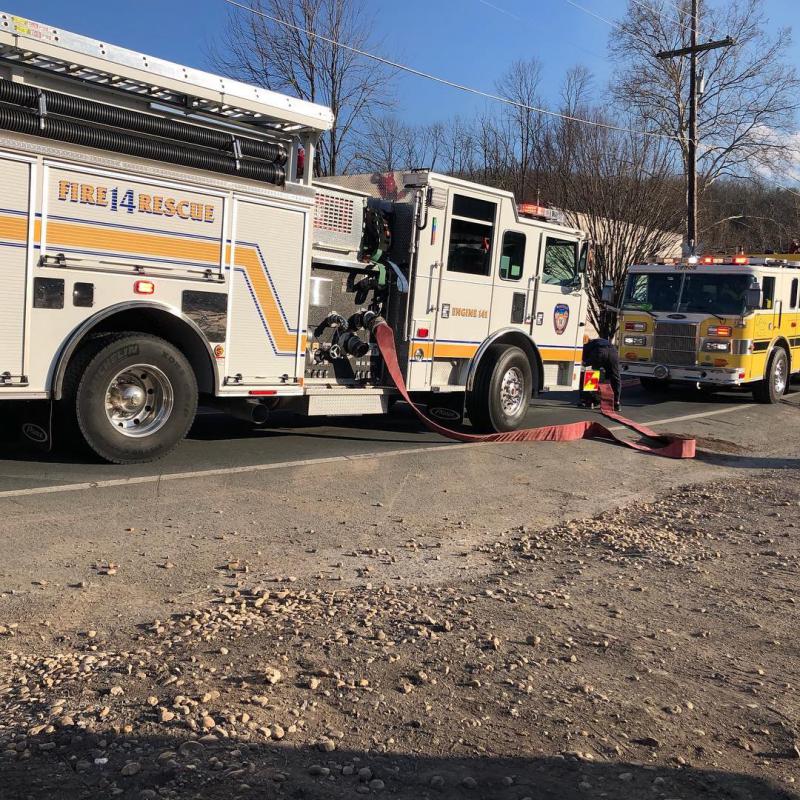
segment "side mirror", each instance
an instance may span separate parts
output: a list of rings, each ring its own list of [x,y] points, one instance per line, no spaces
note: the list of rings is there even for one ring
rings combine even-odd
[[[603,286],[601,298],[604,305],[613,305],[615,298],[615,288],[612,280],[606,280]]]
[[[761,308],[762,304],[762,291],[758,283],[746,289],[744,297],[744,304],[746,313],[748,313]]]

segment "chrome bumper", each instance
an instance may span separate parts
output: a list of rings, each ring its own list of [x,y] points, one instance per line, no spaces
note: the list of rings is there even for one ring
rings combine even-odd
[[[620,367],[622,375],[653,378],[674,381],[734,386],[740,385],[745,381],[739,376],[740,368],[718,368],[699,365],[695,366],[672,366],[659,364],[635,362],[621,362]]]

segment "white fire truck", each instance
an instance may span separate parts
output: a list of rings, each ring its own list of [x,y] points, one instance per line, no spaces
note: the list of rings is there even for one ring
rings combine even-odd
[[[581,232],[561,224],[545,208],[516,206],[511,194],[425,171],[409,173],[391,198],[328,185],[312,186],[311,169],[299,172],[299,155],[311,166],[317,140],[333,123],[329,109],[2,13],[0,17],[0,246],[3,283],[0,304],[0,400],[23,402],[22,429],[29,438],[48,444],[71,428],[103,459],[124,464],[162,457],[188,433],[200,399],[258,423],[277,407],[315,416],[385,413],[395,393],[371,333],[375,318],[385,318],[395,331],[401,368],[411,392],[440,416],[458,419],[465,405],[474,427],[485,430],[511,430],[522,424],[531,396],[541,390],[578,387],[586,303],[582,275],[586,249]]]

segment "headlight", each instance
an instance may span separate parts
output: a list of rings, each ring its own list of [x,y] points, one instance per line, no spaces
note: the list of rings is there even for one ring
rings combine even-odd
[[[703,345],[703,352],[730,352],[731,346],[729,342],[706,340]]]
[[[645,347],[647,343],[647,336],[634,336],[628,335],[623,337],[623,345],[628,346]]]

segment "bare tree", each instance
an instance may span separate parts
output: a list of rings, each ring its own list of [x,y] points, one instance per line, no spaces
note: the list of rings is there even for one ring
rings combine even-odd
[[[433,170],[437,169],[445,146],[446,126],[444,122],[434,122],[426,127],[426,134],[427,142],[426,151],[428,159],[426,164]]]
[[[269,89],[288,93],[303,99],[329,106],[336,116],[332,130],[323,135],[318,148],[314,167],[316,174],[329,175],[346,170],[354,154],[353,144],[365,119],[390,105],[390,73],[347,50],[324,41],[321,37],[366,50],[378,50],[380,43],[373,41],[370,34],[373,24],[365,4],[359,0],[254,0],[249,4],[257,13],[236,8],[230,12],[220,46],[213,51],[212,58],[218,68],[230,75]],[[276,18],[288,24],[273,21],[270,17]]]
[[[730,34],[738,43],[733,47],[709,51],[698,57],[705,89],[698,101],[698,172],[701,192],[720,178],[741,178],[782,168],[791,156],[789,133],[796,129],[795,114],[800,83],[796,70],[786,60],[791,38],[789,30],[783,29],[770,36],[764,31],[767,23],[762,0],[726,0],[713,6],[708,2],[702,3],[699,24],[701,38],[720,38]],[[662,0],[650,0],[646,3],[629,0],[627,15],[610,37],[610,46],[619,66],[611,88],[620,108],[627,110],[649,129],[674,137],[686,173],[688,158],[688,95],[689,63],[687,58],[659,59],[655,53],[687,45],[690,25],[690,0],[666,3]]]
[[[442,147],[442,165],[443,171],[449,174],[461,177],[470,178],[474,177],[477,169],[477,143],[476,134],[472,126],[460,116],[457,115],[450,120],[446,128]]]
[[[740,249],[747,253],[763,253],[771,250],[777,253],[791,253],[800,237],[800,194],[779,187],[771,186],[765,181],[748,181],[720,180],[707,191],[704,200],[704,219],[709,220],[700,231],[706,244],[706,250],[727,253],[735,252]]]
[[[610,338],[616,330],[616,314],[607,312],[601,302],[603,287],[607,280],[613,281],[617,298],[621,298],[629,265],[650,261],[674,247],[681,237],[676,232],[682,216],[681,187],[673,172],[669,147],[661,140],[644,138],[628,133],[601,127],[591,127],[565,120],[554,126],[550,143],[551,182],[548,190],[565,212],[570,223],[587,232],[594,245],[588,271],[589,319],[600,334]],[[570,110],[600,123],[610,122],[601,112],[581,105],[579,95],[572,95],[575,103]]]
[[[355,171],[386,172],[407,168],[407,146],[413,135],[408,126],[396,117],[391,115],[384,115],[370,119],[360,139],[358,149],[354,157],[354,167]]]
[[[357,171],[386,172],[425,167],[434,168],[440,157],[446,133],[445,125],[439,122],[428,125],[411,125],[392,115],[384,115],[370,118],[366,129],[360,138],[358,148],[354,158],[353,168]]]
[[[521,201],[528,198],[534,173],[538,171],[541,165],[542,139],[546,126],[541,114],[531,110],[531,106],[541,107],[543,103],[539,91],[542,67],[538,59],[532,58],[526,61],[516,60],[496,84],[498,93],[520,105],[504,106],[501,115],[505,130],[505,138],[514,157],[507,165],[512,173],[510,188]]]

